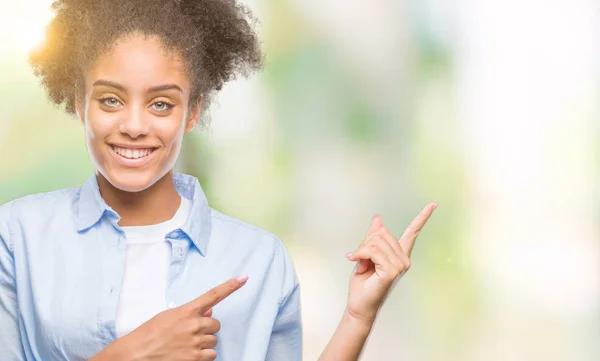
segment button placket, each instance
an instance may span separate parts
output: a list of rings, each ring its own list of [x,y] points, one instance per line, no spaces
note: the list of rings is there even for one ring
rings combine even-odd
[[[172,309],[178,307],[178,304],[173,300],[177,299],[177,294],[173,288],[176,281],[176,276],[180,273],[188,245],[187,239],[179,237],[179,234],[172,234],[167,235],[166,241],[171,243],[172,254],[168,277],[168,282],[165,297],[167,301],[167,309]]]
[[[125,260],[126,242],[125,235],[120,232],[115,232],[114,228],[110,227],[108,232],[101,232],[100,235],[103,239],[109,238],[110,240],[107,246],[108,257],[105,257],[102,265],[103,281],[103,290],[100,302],[100,308],[98,314],[98,324],[100,336],[105,344],[113,341],[116,335],[115,322],[115,317],[118,304],[119,292],[122,280]]]

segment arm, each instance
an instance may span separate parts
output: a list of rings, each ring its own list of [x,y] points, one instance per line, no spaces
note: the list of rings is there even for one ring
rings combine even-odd
[[[0,360],[14,360],[16,361],[25,360],[24,350],[21,339],[18,320],[17,297],[15,275],[15,269],[14,254],[11,252],[13,247],[11,242],[9,229],[10,213],[11,203],[0,207],[0,326]]]
[[[275,361],[279,360],[294,361],[302,361],[302,333],[300,303],[300,295],[299,286],[296,286],[288,297],[280,307],[280,310],[276,318],[273,328],[265,361]]]
[[[276,267],[270,272],[276,272],[283,275],[280,307],[273,326],[265,361],[302,361],[302,330],[301,313],[300,288],[292,260],[281,241],[276,239],[278,249],[277,254]]]
[[[410,268],[410,255],[417,236],[437,205],[437,203],[429,203],[409,225],[403,235],[398,240],[383,224],[380,216],[373,217],[366,239],[356,251],[347,255],[349,261],[357,262],[355,270],[351,277],[348,304],[343,317],[331,340],[320,357],[318,361],[357,361],[363,349],[379,310],[396,281]]]
[[[225,282],[186,304],[160,313],[127,335],[116,340],[89,361],[119,361],[164,360],[174,361],[185,360],[206,361],[215,359],[217,355],[214,348],[217,343],[216,333],[220,330],[220,323],[216,320],[211,318],[213,307],[239,289],[245,284],[248,277],[244,275]]]
[[[371,331],[373,324],[372,322],[364,321],[350,315],[348,311],[346,310],[333,336],[320,357],[318,361],[329,361],[331,360],[350,361],[358,360],[366,342],[367,338]]]

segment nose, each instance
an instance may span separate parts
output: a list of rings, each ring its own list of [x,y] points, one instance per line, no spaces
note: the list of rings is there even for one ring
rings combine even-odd
[[[119,131],[123,134],[127,135],[134,139],[148,134],[150,128],[149,123],[144,112],[143,107],[134,107],[125,116],[121,121],[119,125]]]

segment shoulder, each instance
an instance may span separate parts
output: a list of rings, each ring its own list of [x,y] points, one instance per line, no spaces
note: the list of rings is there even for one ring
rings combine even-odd
[[[12,210],[14,204],[14,200],[3,205],[0,205],[0,246],[4,243],[8,243],[8,248],[13,248],[10,245],[10,230],[9,225],[11,220]]]
[[[212,233],[221,237],[224,236],[237,246],[242,247],[251,247],[256,250],[267,250],[276,258],[285,264],[291,264],[291,258],[284,243],[278,236],[271,232],[244,221],[211,208],[212,228]]]
[[[0,206],[0,226],[9,222],[12,211],[13,206],[15,202],[14,200],[13,200]]]
[[[258,242],[262,246],[270,246],[275,253],[280,253],[282,248],[285,248],[281,240],[273,233],[257,226],[244,221],[211,208],[211,215],[213,232],[230,237],[237,242],[248,242],[254,245]]]
[[[211,208],[213,234],[220,237],[225,236],[233,247],[247,249],[253,253],[259,253],[266,252],[271,255],[272,259],[271,266],[276,273],[282,276],[283,285],[285,289],[292,289],[298,285],[298,282],[293,261],[284,243],[280,238],[273,233],[263,229],[257,226],[228,215]]]
[[[79,198],[81,188],[66,188],[49,192],[32,194],[18,198],[0,206],[0,228],[3,224],[7,226],[14,220],[25,220],[33,218],[39,219],[47,216],[49,217],[56,214],[65,209],[72,209],[76,200]]]

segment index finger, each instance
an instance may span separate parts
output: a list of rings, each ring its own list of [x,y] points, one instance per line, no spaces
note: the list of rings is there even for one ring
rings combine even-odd
[[[405,231],[400,238],[399,241],[405,253],[410,257],[414,244],[418,235],[429,218],[437,206],[439,204],[434,202],[426,205],[414,219],[410,222]]]
[[[191,308],[202,315],[239,289],[246,283],[248,277],[247,275],[243,275],[236,278],[231,279],[211,289],[202,295],[188,303]]]

